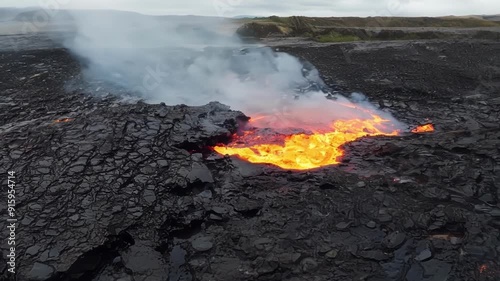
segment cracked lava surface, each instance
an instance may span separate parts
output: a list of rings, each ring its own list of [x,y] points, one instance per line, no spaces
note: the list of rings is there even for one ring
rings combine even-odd
[[[363,138],[344,146],[345,156],[339,164],[309,171],[286,171],[270,165],[254,164],[203,150],[227,141],[238,129],[236,120],[245,116],[217,102],[199,107],[123,103],[113,95],[95,93],[96,85],[67,90],[66,81],[81,80],[79,63],[65,50],[49,44],[42,33],[12,39],[31,43],[16,52],[5,47],[7,37],[1,38],[0,68],[2,73],[0,88],[0,167],[16,171],[19,221],[17,280],[277,280],[295,281],[312,280],[496,280],[498,271],[500,211],[499,199],[500,165],[500,95],[500,43],[492,41],[423,41],[392,43],[363,43],[320,46],[284,46],[279,49],[310,60],[318,68],[327,84],[344,92],[361,91],[382,108],[390,109],[398,119],[408,124],[420,124],[429,118],[438,129],[435,133]],[[0,271],[6,271],[5,254],[0,256]],[[2,219],[0,229],[7,229]]]

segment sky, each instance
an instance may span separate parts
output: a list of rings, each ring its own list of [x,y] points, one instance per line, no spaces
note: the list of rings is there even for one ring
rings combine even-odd
[[[157,0],[0,0],[0,7],[19,7],[44,6],[50,9],[108,9],[133,11],[145,14],[164,15],[162,14],[221,16],[225,17],[244,16],[268,16],[272,15],[285,16],[293,15],[316,16],[431,16],[464,15],[500,14],[500,0],[494,0],[285,0]]]

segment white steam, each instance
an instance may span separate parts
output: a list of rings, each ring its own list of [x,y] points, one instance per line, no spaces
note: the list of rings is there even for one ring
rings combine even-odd
[[[230,24],[221,19],[186,17],[153,17],[130,13],[96,11],[88,12],[72,12],[77,31],[75,37],[65,43],[67,48],[86,61],[84,75],[91,80],[106,81],[120,86],[152,103],[163,102],[171,104],[203,105],[214,100],[229,105],[233,109],[242,111],[249,116],[258,115],[275,116],[272,127],[280,127],[297,124],[325,125],[336,119],[359,118],[371,118],[365,110],[377,110],[366,101],[354,105],[352,101],[338,95],[336,100],[328,100],[320,89],[324,86],[316,69],[303,64],[296,58],[285,53],[277,53],[268,48],[247,47],[238,39],[223,30]],[[398,127],[398,122],[385,112],[377,111],[377,114],[389,119]]]

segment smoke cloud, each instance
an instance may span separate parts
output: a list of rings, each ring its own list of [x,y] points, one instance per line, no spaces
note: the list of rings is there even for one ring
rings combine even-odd
[[[270,119],[268,126],[275,127],[296,126],[300,124],[307,126],[326,126],[336,119],[370,118],[370,110],[388,119],[398,126],[398,122],[387,113],[379,111],[367,102],[356,103],[351,99],[338,95],[331,99],[326,99],[326,87],[317,71],[313,66],[285,53],[275,52],[265,47],[245,45],[239,38],[223,30],[231,24],[222,19],[216,18],[184,17],[154,17],[131,13],[104,11],[72,12],[77,33],[72,39],[65,42],[65,46],[85,61],[84,75],[89,80],[105,81],[123,88],[150,103],[185,104],[193,106],[206,104],[212,101],[217,101],[228,105],[235,110],[240,110],[250,116],[263,115],[276,117]]]

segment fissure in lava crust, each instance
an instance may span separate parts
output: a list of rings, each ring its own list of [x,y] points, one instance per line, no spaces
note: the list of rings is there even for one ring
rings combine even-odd
[[[366,136],[377,136],[381,135],[392,136],[397,136],[400,132],[391,128],[389,121],[376,115],[372,115],[372,119],[366,119],[338,120],[331,123],[329,130],[320,129],[309,132],[303,132],[291,134],[282,131],[268,130],[264,130],[257,125],[262,118],[258,119],[257,124],[252,124],[256,127],[235,136],[232,142],[225,146],[217,146],[213,149],[219,153],[225,155],[235,155],[252,163],[263,163],[272,164],[284,169],[297,170],[307,170],[340,163],[341,158],[344,154],[342,147],[345,144]]]
[[[252,127],[233,136],[233,140],[229,144],[216,146],[213,149],[218,153],[224,155],[237,156],[249,162],[259,164],[271,164],[287,170],[308,170],[341,163],[344,154],[343,145],[352,142],[364,137],[385,136],[395,136],[400,135],[401,131],[394,128],[390,121],[372,113],[371,119],[336,120],[332,122],[329,129],[314,129],[307,131],[303,129],[296,129],[276,130],[261,128],[260,123],[268,117],[264,116],[249,120]],[[426,133],[435,131],[433,124],[424,124],[413,129],[411,133]]]

